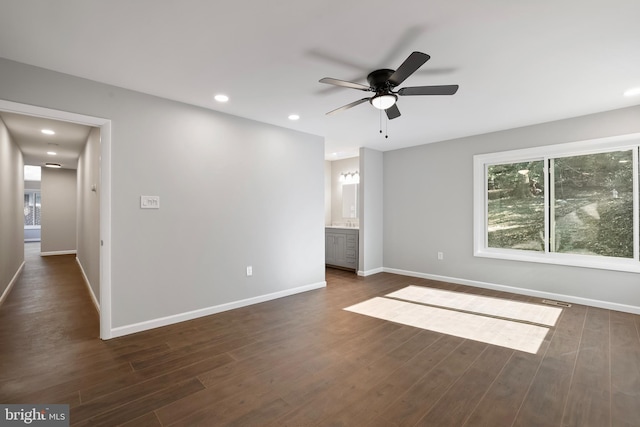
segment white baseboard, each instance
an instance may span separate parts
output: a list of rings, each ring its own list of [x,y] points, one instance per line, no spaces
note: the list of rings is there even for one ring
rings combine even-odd
[[[382,267],[378,268],[364,271],[358,271],[356,275],[364,277],[379,273],[384,272],[384,268]]]
[[[64,251],[57,251],[41,252],[40,255],[43,256],[49,256],[64,255],[77,254],[77,251],[75,250],[68,250]]]
[[[86,286],[89,293],[92,299],[94,306],[98,312],[99,314],[100,312],[100,307],[99,303],[91,286],[90,282],[80,261],[78,257],[76,257],[76,261],[79,267]]]
[[[8,296],[10,292],[20,276],[23,270],[25,265],[25,261],[24,260],[14,275],[6,288],[0,297],[0,306],[1,306]]]
[[[326,287],[326,281],[316,283],[286,290],[232,302],[218,305],[160,318],[120,327],[112,328],[110,338],[114,338],[139,332],[173,324],[190,320],[226,311],[251,305],[276,299],[296,294]]]
[[[550,299],[560,301],[624,312],[635,314],[640,314],[640,307],[606,301],[591,299],[568,295],[560,294],[529,289],[478,281],[438,275],[403,270],[384,267],[384,272],[407,276],[427,279],[464,285],[530,296],[546,299]]]

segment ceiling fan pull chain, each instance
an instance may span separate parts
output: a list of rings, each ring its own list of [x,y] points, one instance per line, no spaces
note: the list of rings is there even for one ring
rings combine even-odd
[[[382,133],[382,110],[379,110],[379,126],[380,130],[379,131],[381,135]]]
[[[385,114],[385,138],[388,138],[388,119]]]

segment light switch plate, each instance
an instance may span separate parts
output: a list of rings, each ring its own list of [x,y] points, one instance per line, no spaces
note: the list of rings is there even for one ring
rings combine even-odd
[[[160,205],[159,196],[141,196],[140,199],[140,207],[143,209],[159,209]]]

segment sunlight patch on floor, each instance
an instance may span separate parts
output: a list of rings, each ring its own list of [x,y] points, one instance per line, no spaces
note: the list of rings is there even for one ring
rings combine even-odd
[[[554,326],[562,311],[560,308],[496,298],[417,286],[408,286],[385,296],[389,297],[414,302],[480,314],[550,326]]]
[[[549,328],[530,323],[553,326],[563,309],[461,293],[414,286],[410,286],[382,297],[378,297],[344,308],[348,311],[423,329],[473,340],[535,354],[545,338]]]

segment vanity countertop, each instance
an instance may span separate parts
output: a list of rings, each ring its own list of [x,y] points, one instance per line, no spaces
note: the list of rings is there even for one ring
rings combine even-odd
[[[344,225],[340,226],[328,226],[328,225],[324,227],[326,228],[335,229],[342,229],[355,230],[359,230],[359,227],[353,226],[348,226]]]

